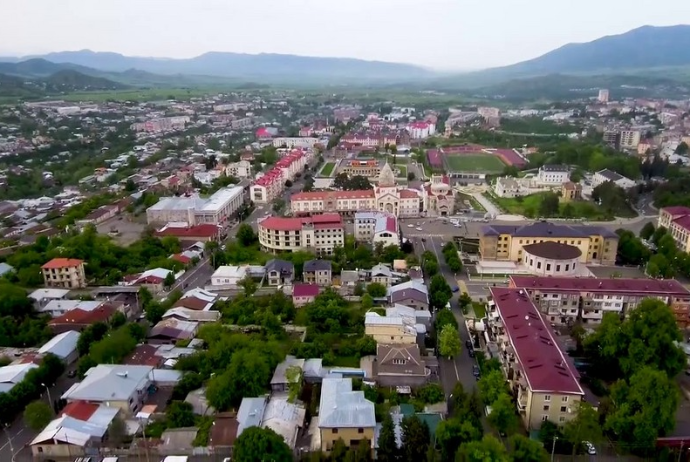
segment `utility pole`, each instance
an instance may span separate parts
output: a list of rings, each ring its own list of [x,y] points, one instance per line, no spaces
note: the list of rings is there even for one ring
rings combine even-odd
[[[9,424],[5,424],[4,426],[4,430],[7,438],[11,453],[11,461],[14,462],[14,457],[15,457],[11,436],[7,430],[9,426]]]
[[[554,437],[552,445],[551,458],[550,457],[551,462],[553,462],[554,461],[555,445],[558,438],[559,437],[555,436]]]

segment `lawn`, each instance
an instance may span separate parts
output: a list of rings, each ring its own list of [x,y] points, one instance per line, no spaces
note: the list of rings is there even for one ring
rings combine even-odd
[[[492,200],[509,214],[523,215],[529,218],[535,218],[540,217],[540,206],[543,196],[547,193],[538,193],[526,196],[513,198],[500,198],[492,195]],[[610,220],[615,218],[592,202],[584,201],[572,201],[567,203],[561,201],[559,207],[559,212],[557,216],[545,218],[583,218],[591,220]]]
[[[396,176],[396,177],[403,178],[407,178],[407,167],[404,165],[394,165],[396,166],[392,166],[393,170],[399,170],[399,172]]]
[[[477,319],[480,319],[486,317],[486,305],[483,303],[477,302],[473,302],[472,304],[473,310]]]
[[[333,162],[327,162],[323,167],[319,173],[323,176],[331,176],[332,173],[335,168],[335,163]]]
[[[461,202],[464,208],[468,208],[469,204],[475,211],[486,212],[485,208],[471,195],[462,193],[458,193],[456,200]]]
[[[502,172],[506,166],[498,157],[488,154],[477,153],[475,154],[449,155],[446,156],[449,167],[452,172],[464,172],[491,173]]]

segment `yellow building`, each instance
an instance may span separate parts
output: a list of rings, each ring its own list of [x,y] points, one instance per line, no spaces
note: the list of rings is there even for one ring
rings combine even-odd
[[[564,202],[569,202],[575,200],[581,199],[582,190],[582,186],[578,183],[571,182],[567,182],[562,184],[561,190],[562,200]]]
[[[374,403],[366,399],[363,391],[353,391],[351,378],[324,378],[322,384],[319,411],[319,428],[321,439],[321,450],[329,453],[337,440],[342,439],[347,447],[355,447],[366,438],[373,449],[375,429],[376,425]]]
[[[87,287],[83,261],[78,259],[62,258],[54,258],[41,267],[45,285],[49,287],[56,287],[68,289],[73,289]]]
[[[600,226],[582,226],[560,225],[544,221],[540,221],[531,224],[515,226],[511,225],[486,225],[481,229],[479,243],[480,260],[520,262],[523,258],[523,246],[543,242],[554,242],[577,247],[581,252],[580,263],[588,264],[593,263],[608,265],[615,264],[618,241],[618,235],[612,231]]]
[[[488,321],[489,328],[487,332],[491,341],[495,342],[499,351],[498,358],[507,381],[517,397],[517,409],[528,431],[540,428],[543,422],[548,420],[559,426],[564,424],[576,415],[577,407],[585,394],[572,367],[568,362],[539,311],[524,291],[513,288],[494,288],[490,290]]]
[[[657,226],[666,228],[674,240],[678,249],[684,252],[690,252],[690,208],[682,206],[673,206],[660,209]]]
[[[366,313],[365,322],[365,334],[371,336],[378,343],[386,344],[407,345],[415,344],[417,340],[417,332],[414,326],[406,324],[404,318],[400,316],[382,316],[377,313],[372,311]]]

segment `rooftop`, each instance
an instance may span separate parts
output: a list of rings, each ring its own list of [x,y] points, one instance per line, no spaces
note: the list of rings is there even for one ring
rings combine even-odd
[[[578,247],[572,246],[565,244],[549,241],[545,242],[537,243],[523,246],[525,252],[538,257],[555,260],[569,260],[578,258],[583,254]]]
[[[538,221],[531,224],[523,225],[486,225],[482,227],[481,235],[486,236],[498,236],[503,234],[507,234],[516,237],[531,237],[568,238],[587,238],[590,236],[601,236],[607,238],[618,237],[614,232],[606,228],[599,226],[591,226],[559,225],[551,222],[543,221]]]
[[[149,375],[154,368],[150,366],[124,365],[113,365],[101,364],[88,370],[83,380],[75,384],[63,394],[62,398],[72,402],[78,400],[95,402],[108,401],[119,401],[128,400],[135,391],[144,389],[149,382]]]
[[[690,291],[676,280],[650,279],[607,279],[564,277],[545,277],[514,275],[510,277],[512,287],[539,290],[601,292],[611,293],[665,296],[672,295],[690,297]]]
[[[78,267],[84,263],[83,260],[78,259],[64,258],[55,258],[44,264],[41,268],[44,269],[57,269]]]
[[[352,378],[323,378],[319,411],[319,428],[372,428],[376,426],[374,403],[366,399],[363,391],[352,391]]]
[[[286,217],[268,217],[258,222],[259,227],[275,231],[301,231],[304,225],[313,225],[322,228],[343,228],[342,217],[338,214],[322,214],[317,216],[300,218],[294,217],[290,218]]]
[[[505,328],[506,332],[530,389],[534,392],[551,392],[563,394],[584,394],[576,376],[557,344],[550,329],[544,321],[540,313],[524,291],[517,289],[491,287],[490,292],[494,303]]]
[[[320,291],[320,287],[316,284],[298,284],[293,284],[293,297],[316,297]]]

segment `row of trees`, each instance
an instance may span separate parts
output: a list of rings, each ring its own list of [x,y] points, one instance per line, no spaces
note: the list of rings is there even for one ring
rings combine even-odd
[[[136,347],[136,345],[144,339],[146,335],[145,329],[140,325],[136,323],[129,323],[116,328],[101,336],[100,340],[93,342],[86,347],[87,353],[82,356],[79,361],[77,367],[77,373],[79,377],[83,377],[89,369],[100,364],[117,364],[122,362]]]
[[[462,263],[458,254],[458,250],[454,242],[450,241],[444,245],[442,249],[442,252],[447,265],[449,266],[450,270],[456,273],[460,272],[463,268]]]

